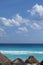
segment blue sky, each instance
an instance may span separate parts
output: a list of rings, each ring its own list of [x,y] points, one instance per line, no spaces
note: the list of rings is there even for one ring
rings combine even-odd
[[[43,0],[0,0],[0,43],[43,43]]]

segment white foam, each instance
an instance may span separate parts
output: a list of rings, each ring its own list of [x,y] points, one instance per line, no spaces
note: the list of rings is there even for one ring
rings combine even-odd
[[[20,51],[12,50],[14,51],[8,50],[10,51],[6,50],[0,50],[0,53],[7,54],[17,54],[15,55],[24,54],[43,54],[43,51]]]

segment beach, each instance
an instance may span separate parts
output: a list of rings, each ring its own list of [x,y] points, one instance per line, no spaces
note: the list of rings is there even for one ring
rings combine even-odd
[[[10,59],[12,61],[17,58],[19,58],[23,60],[25,63],[25,60],[30,56],[34,56],[40,63],[43,59],[43,44],[16,44],[18,45],[14,44],[0,44],[0,53],[4,54],[4,55]],[[30,64],[29,63],[29,65],[30,65]],[[35,64],[34,63],[34,65],[35,65]]]

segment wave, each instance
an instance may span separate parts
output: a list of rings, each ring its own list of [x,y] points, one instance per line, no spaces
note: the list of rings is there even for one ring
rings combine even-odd
[[[17,55],[21,54],[19,55],[28,54],[43,54],[43,51],[20,51],[12,50],[14,51],[8,50],[0,50],[0,53],[7,54],[13,54]]]

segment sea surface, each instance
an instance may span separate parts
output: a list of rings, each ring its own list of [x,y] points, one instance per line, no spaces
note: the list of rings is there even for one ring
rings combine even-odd
[[[29,56],[34,56],[37,60],[41,62],[43,59],[43,44],[0,44],[0,52],[2,53],[10,59],[13,60],[17,58],[20,58],[25,61]]]

